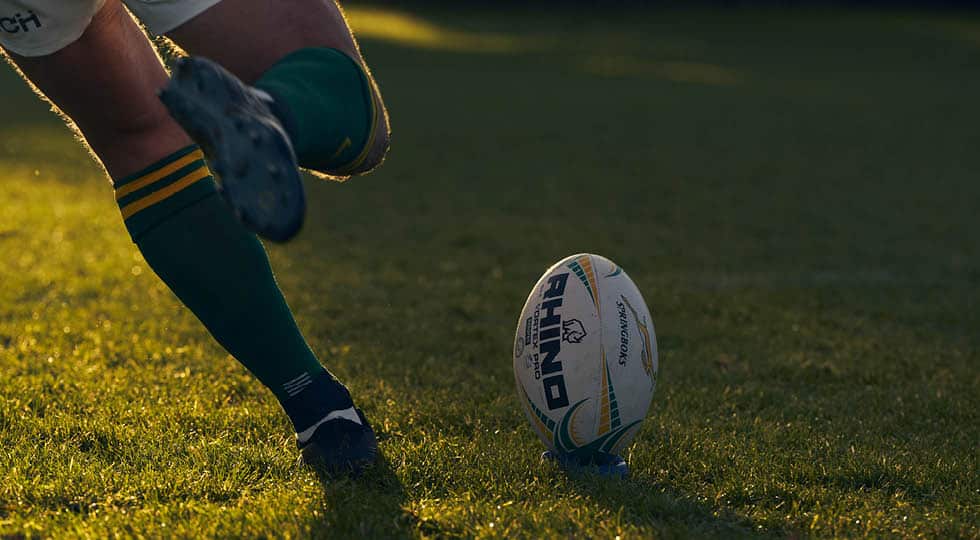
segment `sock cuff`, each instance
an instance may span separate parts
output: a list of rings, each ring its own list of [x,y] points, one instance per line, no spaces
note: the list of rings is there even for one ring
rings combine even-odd
[[[140,171],[114,182],[115,197],[128,230],[134,242],[138,241],[139,237],[178,211],[204,198],[217,193],[217,189],[206,163],[203,153],[197,145],[190,145],[152,164]]]
[[[325,47],[310,47],[292,51],[270,67],[254,85],[270,95],[274,100],[270,107],[286,128],[301,166],[340,176],[347,175],[361,166],[370,152],[376,133],[378,115],[383,113],[376,101],[370,79],[362,64],[340,49]]]

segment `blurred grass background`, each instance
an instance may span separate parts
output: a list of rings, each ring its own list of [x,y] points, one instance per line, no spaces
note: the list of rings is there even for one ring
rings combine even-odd
[[[347,11],[392,111],[393,151],[379,172],[341,185],[310,181],[307,229],[294,244],[269,248],[281,283],[314,349],[352,388],[381,433],[390,465],[362,482],[325,482],[291,465],[295,455],[288,426],[270,396],[218,347],[151,273],[126,236],[108,184],[65,127],[7,70],[0,71],[4,120],[0,138],[0,280],[0,535],[127,536],[510,537],[977,536],[980,482],[977,478],[980,243],[976,97],[980,81],[980,18],[955,12],[751,8],[742,10],[539,7],[403,8],[351,4]],[[647,423],[631,450],[632,479],[621,484],[567,476],[538,462],[539,447],[517,406],[508,356],[516,318],[530,285],[551,262],[579,250],[601,253],[623,265],[644,292],[656,322],[661,352],[661,383]]]

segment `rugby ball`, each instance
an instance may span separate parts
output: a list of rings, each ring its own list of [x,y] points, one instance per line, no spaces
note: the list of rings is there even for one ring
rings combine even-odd
[[[532,427],[549,450],[564,458],[572,458],[584,464],[594,462],[603,455],[618,455],[637,433],[649,407],[656,385],[658,366],[658,356],[653,322],[643,298],[634,283],[618,265],[598,254],[577,254],[563,259],[547,270],[534,286],[525,304],[518,323],[513,353],[513,365],[519,398]]]

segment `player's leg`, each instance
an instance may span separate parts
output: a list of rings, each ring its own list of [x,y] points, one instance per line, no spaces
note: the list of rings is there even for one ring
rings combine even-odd
[[[388,118],[376,86],[337,5],[331,0],[184,0],[167,9],[157,2],[126,0],[129,6],[153,32],[167,34],[191,54],[209,57],[216,62],[193,56],[177,64],[173,78],[161,97],[176,119],[202,144],[209,148],[218,163],[232,163],[239,158],[237,149],[268,146],[269,137],[255,137],[253,133],[268,125],[283,126],[300,165],[335,177],[367,172],[381,162],[388,147]],[[315,425],[299,434],[298,441],[307,459],[322,459],[336,438],[350,438],[336,429],[355,427],[337,422]],[[226,165],[219,173],[227,194],[230,186],[250,184],[247,167],[238,172]],[[233,196],[228,200],[246,216],[263,208],[250,208],[250,196],[240,200]],[[276,119],[271,123],[266,106]],[[365,422],[362,416],[351,421]]]
[[[348,392],[321,365],[299,331],[275,281],[261,242],[239,224],[219,195],[200,151],[156,99],[156,90],[168,81],[165,70],[149,42],[118,0],[107,0],[101,8],[93,1],[93,12],[82,20],[84,31],[73,41],[38,56],[28,56],[39,51],[4,39],[2,43],[23,73],[75,123],[114,180],[116,195],[128,230],[150,266],[205,325],[216,339],[276,394],[299,433],[329,418],[326,426],[334,433],[333,464],[341,468],[352,462],[373,459],[374,435],[353,405]],[[351,448],[361,452],[351,458]],[[52,20],[46,28],[57,27]]]
[[[172,28],[175,21],[160,20],[152,3],[130,0],[129,4],[152,29],[156,26],[192,55],[204,57],[215,61],[246,83],[274,97],[274,109],[289,134],[300,165],[333,176],[346,176],[369,171],[381,162],[388,148],[389,128],[387,114],[379,91],[337,4],[332,0],[224,0]]]
[[[70,20],[54,19],[54,14],[29,12],[38,18],[38,28],[32,28],[31,33],[39,45],[13,40],[30,34],[22,32],[12,34],[0,33],[4,48],[23,74],[82,131],[88,144],[98,157],[112,178],[121,178],[160,158],[193,143],[180,126],[170,120],[168,112],[155,96],[155,89],[167,83],[167,74],[143,34],[117,1],[77,3],[88,7],[69,14]]]

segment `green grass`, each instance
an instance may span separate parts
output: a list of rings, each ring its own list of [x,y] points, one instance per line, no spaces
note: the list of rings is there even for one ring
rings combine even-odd
[[[108,183],[65,129],[5,70],[0,81],[5,118],[0,146],[0,536],[516,537],[979,536],[980,196],[976,93],[980,80],[980,18],[835,12],[657,12],[596,16],[492,12],[473,14],[426,13],[421,17],[457,31],[493,33],[510,47],[453,51],[451,43],[420,48],[381,39],[362,43],[393,112],[393,152],[380,172],[344,185],[309,182],[310,214],[302,237],[270,251],[282,285],[312,346],[351,388],[379,430],[388,465],[359,481],[325,481],[292,465],[296,455],[287,421],[267,392],[218,347],[149,270],[125,234]],[[633,478],[622,483],[568,476],[537,459],[541,450],[516,401],[509,354],[516,318],[531,285],[550,263],[579,250],[604,254],[624,266],[644,292],[658,329],[662,381],[646,424],[629,453]]]

